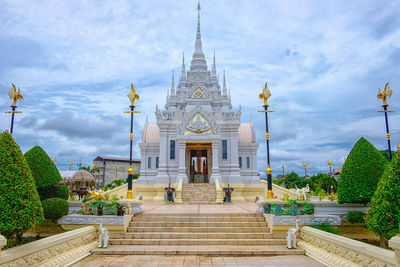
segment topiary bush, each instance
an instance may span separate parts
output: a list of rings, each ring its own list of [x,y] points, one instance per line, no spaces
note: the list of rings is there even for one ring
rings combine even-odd
[[[35,186],[35,182],[28,165],[19,147],[14,141],[11,135],[7,132],[3,132],[0,136],[0,233],[10,240],[16,240],[17,245],[21,242],[23,233],[31,227],[40,223],[43,219],[43,212],[41,203]]]
[[[65,199],[57,198],[51,198],[44,200],[42,203],[43,209],[43,213],[45,218],[48,219],[55,221],[63,216],[68,214],[69,207],[68,203]]]
[[[364,138],[360,138],[354,146],[347,158],[347,159],[343,166],[342,172],[339,178],[338,185],[338,203],[363,203],[365,204],[369,202],[375,191],[379,180],[388,163],[386,159],[381,154],[371,143]]]
[[[69,197],[69,189],[67,185],[58,185],[54,186],[42,187],[37,188],[41,201],[42,201],[49,198],[59,198],[66,199],[66,201]]]
[[[57,168],[50,158],[42,148],[38,146],[35,146],[25,153],[24,155],[28,163],[33,176],[35,180],[36,187],[38,188],[51,186],[56,184],[63,180]]]
[[[347,214],[347,221],[353,224],[354,223],[364,223],[364,218],[366,214],[364,212],[358,211],[349,211]]]
[[[366,216],[366,226],[372,231],[380,236],[381,240],[381,246],[386,246],[387,240],[399,233],[400,213],[400,200],[399,196],[400,190],[400,153],[398,150],[387,169],[384,173],[379,183],[376,191],[372,198],[370,208]]]

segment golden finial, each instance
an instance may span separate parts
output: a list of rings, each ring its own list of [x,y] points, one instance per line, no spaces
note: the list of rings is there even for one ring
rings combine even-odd
[[[20,94],[20,89],[19,87],[17,92],[16,87],[13,83],[12,86],[9,91],[8,94],[8,95],[13,101],[11,106],[14,107],[15,107],[17,102],[19,99],[23,100],[23,97],[21,93]]]
[[[135,100],[139,100],[139,96],[140,95],[136,94],[136,91],[132,83],[131,84],[131,90],[129,94],[127,95],[129,99],[131,102],[131,106],[135,106]]]
[[[259,96],[259,98],[263,100],[264,102],[264,106],[267,106],[267,102],[269,98],[271,95],[271,93],[269,89],[268,90],[267,81],[265,84],[265,88],[264,86],[263,91]]]
[[[68,162],[69,168],[70,171],[71,169],[71,168],[74,163],[75,162],[70,161],[72,162]]]
[[[52,158],[51,159],[54,164],[55,163],[57,159],[56,158],[56,157]]]
[[[201,8],[200,5],[200,1],[198,1],[197,11],[198,10],[199,12]]]
[[[381,99],[383,103],[383,106],[388,106],[387,102],[386,100],[388,96],[390,98],[393,92],[390,87],[389,84],[389,82],[387,82],[385,86],[385,88],[383,92],[382,93],[380,87],[378,93],[377,97]]]
[[[400,149],[400,145],[398,143],[397,145],[397,150],[399,150]]]
[[[332,167],[333,163],[333,161],[328,161],[329,168],[330,167]]]

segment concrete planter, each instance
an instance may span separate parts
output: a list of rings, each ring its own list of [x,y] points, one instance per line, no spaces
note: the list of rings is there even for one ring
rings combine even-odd
[[[332,225],[341,225],[341,220],[340,216],[334,215],[306,215],[290,216],[288,215],[276,216],[272,214],[263,214],[266,220],[273,233],[280,233],[287,232],[287,229],[294,228],[297,220],[299,220],[299,226],[310,225],[315,225],[315,224],[319,225],[323,223],[328,223]]]
[[[60,224],[64,230],[72,230],[80,228],[87,226],[95,226],[97,230],[101,222],[109,231],[116,232],[125,232],[133,215],[134,214],[128,214],[123,216],[107,215],[102,216],[90,215],[71,214],[64,216],[58,220],[58,224]]]

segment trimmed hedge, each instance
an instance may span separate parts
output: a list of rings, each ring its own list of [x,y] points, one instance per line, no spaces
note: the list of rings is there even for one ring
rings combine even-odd
[[[37,188],[41,201],[42,201],[49,198],[61,198],[67,200],[69,197],[69,189],[67,185],[56,185],[58,186],[53,186],[43,187]]]
[[[398,150],[387,169],[384,173],[378,185],[376,192],[372,198],[370,207],[366,217],[366,226],[372,231],[380,236],[382,241],[386,241],[392,237],[399,233],[400,213],[400,200],[399,196],[400,190],[400,153]]]
[[[338,203],[369,203],[377,187],[377,185],[388,162],[376,148],[368,141],[364,138],[360,138],[354,146],[347,158],[347,159],[343,166],[342,172],[339,178],[338,185]]]
[[[347,221],[353,224],[354,223],[363,223],[365,222],[364,218],[366,214],[364,212],[358,211],[349,211],[347,214]]]
[[[43,219],[43,212],[41,203],[35,186],[35,182],[28,165],[19,147],[14,141],[11,135],[7,132],[3,132],[0,136],[0,233],[10,240],[17,238],[17,244],[21,239],[22,234],[31,227],[40,223]]]
[[[46,187],[54,185],[63,180],[57,168],[50,158],[42,148],[38,146],[35,146],[25,153],[25,157],[28,163],[33,176],[35,180],[36,187],[38,188],[42,187]]]
[[[57,198],[51,198],[47,199],[42,202],[44,216],[47,220],[48,219],[55,221],[63,216],[68,214],[69,207],[68,203],[65,199]]]

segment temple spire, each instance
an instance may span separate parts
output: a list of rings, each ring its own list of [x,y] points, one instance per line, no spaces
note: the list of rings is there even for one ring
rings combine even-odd
[[[180,82],[186,81],[186,75],[185,64],[184,53],[183,51],[182,64],[181,71],[181,75],[179,81]]]
[[[223,95],[226,96],[227,94],[226,80],[225,75],[225,69],[223,72]]]
[[[211,77],[216,79],[216,64],[215,60],[216,62],[215,57],[215,51],[214,53],[213,62],[212,69],[212,73]]]
[[[171,95],[175,95],[175,91],[174,78],[174,70],[172,70],[172,78],[171,91]]]
[[[197,31],[196,35],[195,48],[190,68],[190,70],[196,69],[200,69],[207,70],[207,67],[205,57],[202,49],[202,45],[200,27],[200,2],[198,2],[197,10],[198,12],[198,16]]]

